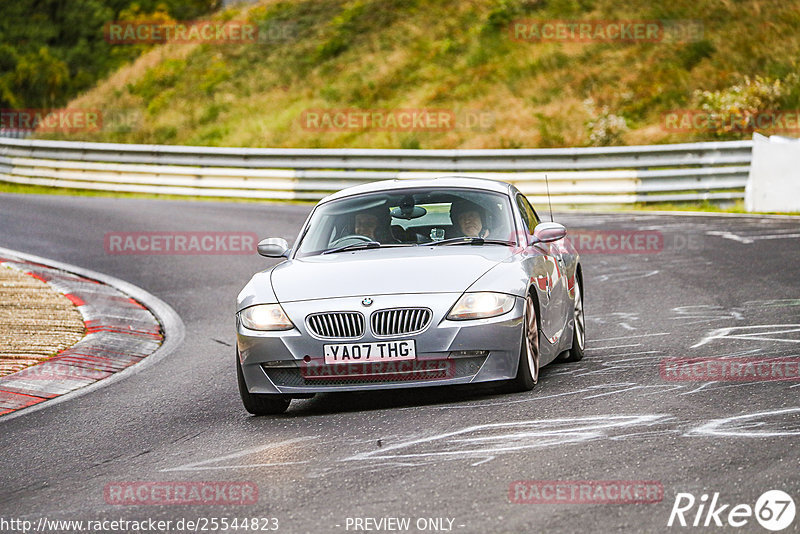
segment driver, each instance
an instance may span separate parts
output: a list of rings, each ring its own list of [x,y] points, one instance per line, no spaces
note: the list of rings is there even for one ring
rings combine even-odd
[[[388,207],[382,206],[381,207],[373,208],[356,213],[354,217],[354,234],[362,235],[380,243],[386,243],[391,241],[390,218]]]
[[[485,210],[480,206],[467,200],[461,199],[452,202],[450,210],[450,218],[453,224],[457,236],[474,237],[487,238],[490,233],[490,229],[484,226],[486,218]]]
[[[359,213],[355,215],[355,221],[354,230],[356,234],[365,236],[377,241],[376,232],[378,225],[378,217],[373,213],[365,212],[363,213]]]

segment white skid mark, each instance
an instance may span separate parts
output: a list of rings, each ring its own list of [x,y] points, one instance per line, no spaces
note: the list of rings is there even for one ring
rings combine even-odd
[[[669,335],[669,333],[660,333],[644,334],[624,336],[618,337],[601,339],[591,340],[596,343],[608,341],[622,340],[626,340],[632,338],[644,337]]]
[[[730,383],[724,382],[714,381],[712,382],[708,382],[703,384],[703,386],[707,386],[707,389],[716,391],[717,390],[733,388],[742,388],[750,386],[756,386],[764,384],[758,381],[752,382],[736,382]],[[679,394],[684,395],[694,393],[699,391],[703,389],[702,385],[694,390],[687,392]]]
[[[754,242],[751,238],[740,236],[731,232],[727,231],[707,231],[706,235],[712,236],[716,236],[735,241],[745,244],[751,244]]]
[[[735,310],[725,311],[721,306],[703,305],[692,305],[677,307],[670,310],[677,316],[669,318],[670,320],[679,321],[676,325],[684,326],[694,324],[699,324],[728,319],[744,320],[741,312]]]
[[[793,343],[800,343],[800,339],[777,338],[769,337],[777,334],[800,333],[800,324],[786,324],[782,325],[761,325],[730,327],[722,328],[713,330],[691,348],[696,348],[706,344],[716,339],[738,339],[768,341],[775,341]],[[744,331],[757,329],[764,329],[761,331],[752,332],[732,333],[740,330]]]
[[[649,431],[639,432],[635,432],[624,434],[617,436],[610,437],[609,440],[614,441],[620,441],[634,437],[648,437],[665,435],[670,434],[675,434],[680,431],[673,429],[665,429],[663,430]]]
[[[617,364],[638,361],[652,360],[656,356],[640,356],[635,358],[615,359],[613,360],[613,364]],[[620,356],[626,356],[640,354],[661,354],[661,351],[642,351],[633,353],[618,355]],[[617,355],[605,355],[602,357],[607,358],[617,356]]]
[[[660,391],[655,391],[648,393],[644,393],[644,395],[655,395],[663,393],[667,393],[671,391],[676,391],[684,388],[686,386],[676,384],[670,386],[670,389],[668,389]]]
[[[661,271],[657,270],[651,270],[653,271],[639,272],[633,272],[629,273],[623,272],[604,274],[598,276],[596,281],[603,282],[613,281],[616,282],[624,282],[643,278],[647,278],[656,275]]]
[[[596,386],[585,388],[568,392],[522,399],[510,401],[489,402],[478,404],[470,404],[447,406],[438,406],[432,408],[439,410],[464,409],[472,409],[497,406],[507,406],[507,405],[537,401],[578,394],[592,391]],[[406,409],[416,409],[414,408],[403,408]]]
[[[669,416],[660,415],[635,415],[631,416],[613,415],[572,418],[534,420],[476,425],[454,431],[442,433],[354,455],[343,461],[436,459],[485,458],[503,453],[609,437],[608,431],[642,425],[651,425],[663,420]]]
[[[800,237],[800,233],[781,233],[760,235],[742,236],[726,231],[707,231],[705,235],[716,236],[746,244],[751,244],[758,240],[768,240],[792,238],[796,238]]]
[[[591,347],[584,349],[587,350],[605,350],[621,348],[636,347],[640,346],[642,344],[636,344],[620,345],[616,346],[604,347]]]
[[[777,234],[765,235],[751,236],[751,239],[756,240],[767,240],[789,238],[796,238],[800,237],[800,233],[792,233],[790,234]]]
[[[760,300],[748,301],[743,304],[744,307],[781,307],[800,306],[800,299],[774,299],[770,300]]]
[[[247,449],[233,453],[201,461],[186,464],[172,468],[162,469],[161,472],[182,471],[192,471],[213,470],[236,469],[258,467],[268,467],[300,464],[309,463],[305,461],[277,462],[267,462],[239,465],[208,465],[239,458],[250,455],[259,453],[271,449],[281,448],[301,442],[315,440],[319,436],[313,436],[309,437],[297,438]]]
[[[800,435],[800,407],[763,412],[712,420],[700,426],[689,431],[684,435],[696,435],[738,437],[772,437]],[[796,414],[791,421],[795,426],[786,430],[778,428],[769,429],[769,419],[784,414]],[[755,430],[766,426],[767,430]]]
[[[649,389],[653,388],[662,390],[666,389],[669,390],[674,389],[673,385],[663,384],[665,385],[633,385],[628,388],[610,392],[602,393],[585,397],[583,399],[592,399],[615,394],[622,393],[630,391],[638,390]]]
[[[680,395],[686,395],[695,393],[701,391],[706,388],[712,385],[718,383],[716,382],[707,382],[702,384],[698,387],[690,391],[686,392],[680,393]]]

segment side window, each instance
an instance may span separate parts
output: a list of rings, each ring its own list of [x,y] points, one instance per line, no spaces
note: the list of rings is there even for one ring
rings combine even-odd
[[[522,194],[518,194],[516,198],[517,204],[528,233],[532,234],[534,229],[540,222],[539,218],[527,199]]]
[[[540,223],[541,221],[533,208],[529,202],[526,197],[522,196],[522,198],[526,207],[529,212],[529,215],[534,227]]]
[[[517,205],[525,227],[525,231],[530,234],[532,233],[531,220],[524,198],[521,194],[517,194],[516,199]]]

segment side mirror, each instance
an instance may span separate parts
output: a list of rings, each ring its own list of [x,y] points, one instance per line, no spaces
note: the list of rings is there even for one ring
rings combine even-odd
[[[566,228],[562,224],[551,222],[545,222],[537,225],[534,229],[534,243],[538,243],[540,242],[547,243],[563,239],[567,234]]]
[[[282,257],[286,257],[289,250],[288,242],[282,238],[268,238],[260,241],[257,246],[258,253],[262,256],[274,258]]]

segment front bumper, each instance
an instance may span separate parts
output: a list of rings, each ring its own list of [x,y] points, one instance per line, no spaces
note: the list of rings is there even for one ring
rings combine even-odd
[[[292,330],[273,332],[256,331],[245,328],[237,319],[237,350],[248,391],[255,394],[305,394],[323,392],[352,391],[459,384],[494,381],[515,378],[519,361],[525,300],[517,298],[514,307],[510,312],[494,318],[463,321],[451,321],[444,318],[461,294],[450,293],[373,296],[376,305],[365,309],[361,304],[362,296],[281,304],[296,326]],[[399,336],[387,339],[415,339],[417,359],[413,361],[380,362],[374,364],[324,365],[323,345],[340,342],[315,338],[306,329],[305,318],[308,314],[329,311],[361,311],[367,318],[372,310],[420,306],[427,307],[434,311],[431,323],[423,332],[409,336]],[[368,322],[364,336],[356,341],[340,341],[347,343],[364,343],[386,341],[371,334]]]

